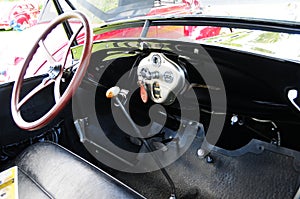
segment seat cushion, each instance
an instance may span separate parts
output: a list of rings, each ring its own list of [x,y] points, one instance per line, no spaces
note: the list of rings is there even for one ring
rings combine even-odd
[[[54,143],[46,142],[41,142],[33,145],[26,149],[19,157],[16,161],[19,171],[19,198],[73,198],[71,199],[80,198],[131,198],[144,198],[144,197],[116,179],[89,163],[83,159],[62,147]]]

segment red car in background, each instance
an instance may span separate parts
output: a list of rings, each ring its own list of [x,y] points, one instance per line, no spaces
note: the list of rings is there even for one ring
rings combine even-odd
[[[165,26],[158,26],[156,27],[150,27],[149,31],[147,36],[156,37],[161,37],[165,35],[165,37],[170,38],[176,39],[185,37],[189,37],[197,40],[210,37],[219,35],[221,29],[220,27],[202,26],[204,27],[196,26],[198,27],[192,26],[187,26],[183,28],[178,26],[178,28],[172,27],[172,28]],[[200,4],[198,0],[184,0],[180,1],[166,0],[164,1],[153,1],[156,2],[152,8],[147,11],[146,16],[154,16],[159,15],[159,16],[163,15],[167,16],[168,15],[179,15],[200,14],[201,10]],[[132,28],[127,28],[119,30],[111,31],[107,33],[100,34],[95,36],[94,40],[97,40],[109,38],[114,38],[122,36],[123,37],[132,37],[139,36],[140,32],[141,32],[141,28],[136,28],[130,27]],[[104,13],[102,18],[107,18]],[[118,17],[114,17],[113,20],[119,19]],[[121,15],[122,19],[125,17]],[[112,21],[111,17],[109,21]]]
[[[2,2],[1,8],[2,6],[2,15],[0,18],[0,29],[8,30],[13,29],[18,30],[22,30],[26,28],[36,24],[37,23],[37,19],[40,12],[39,6],[38,3],[32,3],[25,1],[24,1],[16,3],[14,2]]]

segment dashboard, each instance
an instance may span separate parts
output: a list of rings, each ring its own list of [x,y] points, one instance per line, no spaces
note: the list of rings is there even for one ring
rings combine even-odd
[[[300,74],[296,73],[298,70],[298,64],[250,54],[243,52],[239,52],[221,48],[221,47],[201,45],[182,41],[176,41],[166,40],[162,41],[151,39],[143,41],[132,39],[123,40],[115,39],[116,40],[104,41],[94,44],[94,50],[88,71],[89,78],[98,83],[107,89],[114,86],[118,86],[129,91],[129,95],[134,93],[138,93],[137,98],[132,101],[143,101],[143,104],[147,106],[150,102],[176,108],[176,97],[181,96],[187,103],[182,108],[189,108],[190,97],[189,93],[194,93],[197,97],[196,105],[206,110],[211,110],[212,102],[217,106],[213,111],[218,112],[222,112],[222,98],[226,97],[227,113],[245,115],[253,117],[283,120],[293,120],[296,113],[293,109],[294,108],[288,99],[286,91],[291,88],[297,88]],[[127,78],[128,82],[119,83],[119,79],[127,73],[131,74]],[[147,43],[147,48],[141,48],[141,42]]]

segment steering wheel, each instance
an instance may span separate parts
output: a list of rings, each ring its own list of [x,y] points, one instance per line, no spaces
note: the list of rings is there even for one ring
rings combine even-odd
[[[36,130],[42,128],[55,118],[58,114],[66,105],[72,97],[82,80],[88,67],[92,49],[92,32],[88,20],[85,15],[77,11],[73,11],[59,15],[56,19],[55,18],[38,39],[35,43],[28,55],[14,85],[12,93],[11,104],[11,110],[14,121],[19,127],[25,130]],[[52,54],[51,55],[43,42],[51,32],[59,25],[70,19],[76,19],[80,21],[81,25],[79,29],[71,36],[67,44],[60,50],[64,50],[62,59],[60,61],[56,61]],[[23,119],[20,108],[31,98],[40,91],[48,86],[54,82],[54,93],[55,103],[46,114],[34,121],[28,122]],[[46,55],[46,60],[50,65],[47,77],[43,79],[41,83],[25,95],[20,102],[20,93],[23,83],[24,77],[31,61],[40,46]],[[60,84],[64,70],[66,67],[68,55],[70,55],[70,50],[73,42],[74,42],[83,29],[84,35],[84,39],[81,57],[78,61],[77,68],[68,86],[62,95],[60,93]]]

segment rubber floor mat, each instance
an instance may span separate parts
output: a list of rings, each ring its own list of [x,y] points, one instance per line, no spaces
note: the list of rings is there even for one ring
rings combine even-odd
[[[178,198],[244,198],[255,199],[282,198],[286,199],[294,197],[299,186],[299,152],[290,150],[257,140],[253,140],[246,146],[236,151],[227,151],[218,147],[214,147],[210,154],[213,162],[208,164],[206,159],[201,159],[196,155],[202,139],[197,137],[188,151],[175,162],[166,168],[168,172],[175,184]],[[146,197],[155,199],[166,198],[170,198],[170,187],[160,171],[140,174],[134,174],[119,172],[113,173],[116,177],[138,191]]]

